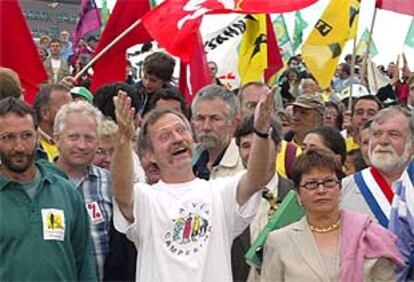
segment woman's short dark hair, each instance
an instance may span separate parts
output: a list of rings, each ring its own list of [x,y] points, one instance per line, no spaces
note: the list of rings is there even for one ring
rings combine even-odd
[[[145,58],[143,68],[144,68],[144,72],[155,76],[160,79],[164,82],[168,82],[171,81],[175,65],[175,62],[173,58],[167,54],[162,52],[155,52]]]
[[[335,109],[337,113],[337,115],[335,119],[335,125],[338,130],[342,129],[343,121],[343,116],[342,111],[339,105],[335,102],[331,101],[328,101],[324,103],[325,107],[326,108],[330,107]]]
[[[316,134],[321,137],[322,141],[326,147],[327,147],[335,153],[341,157],[341,163],[344,164],[346,159],[347,150],[346,149],[346,144],[345,140],[337,129],[327,126],[321,126],[323,127],[318,127],[310,130],[306,133],[309,134],[311,133]]]
[[[353,158],[353,163],[355,167],[355,171],[357,172],[362,170],[368,167],[364,160],[360,149],[358,148],[359,149],[354,149],[349,151],[347,154],[349,156]]]
[[[303,175],[310,172],[315,169],[323,169],[334,172],[339,180],[341,180],[343,176],[342,165],[338,159],[335,154],[328,150],[324,149],[315,148],[307,151],[300,155],[294,162],[289,177],[293,181],[295,185],[295,189],[299,190],[300,183]]]

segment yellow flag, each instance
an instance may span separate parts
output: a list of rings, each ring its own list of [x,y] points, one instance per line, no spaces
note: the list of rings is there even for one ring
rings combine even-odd
[[[238,68],[241,80],[241,86],[253,81],[263,81],[264,72],[267,67],[267,56],[266,27],[266,14],[257,14],[255,15],[250,15],[246,17],[246,30],[243,35],[240,46],[239,53],[239,61]]]
[[[360,0],[351,0],[350,3],[350,32],[349,39],[356,39],[358,30],[359,15],[360,9]]]
[[[319,84],[323,89],[329,87],[337,66],[339,58],[347,40],[355,38],[357,29],[359,14],[359,0],[331,0],[321,17],[315,25],[310,35],[307,39],[302,48],[302,54],[304,62],[309,70],[317,80]]]

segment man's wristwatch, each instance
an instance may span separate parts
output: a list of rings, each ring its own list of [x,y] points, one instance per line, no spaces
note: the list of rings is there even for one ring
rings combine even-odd
[[[255,128],[253,128],[254,133],[259,137],[267,139],[269,137],[269,133],[268,132],[264,133],[259,131]]]

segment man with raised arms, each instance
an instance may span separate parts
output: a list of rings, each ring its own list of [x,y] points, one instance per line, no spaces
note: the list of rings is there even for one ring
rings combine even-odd
[[[126,234],[136,246],[138,251],[136,280],[142,281],[232,281],[230,251],[233,239],[241,233],[251,221],[260,202],[260,190],[272,177],[269,160],[274,160],[275,154],[269,135],[270,121],[274,103],[270,90],[260,100],[256,109],[254,123],[255,133],[252,151],[247,171],[243,171],[234,176],[207,181],[195,177],[192,168],[193,141],[191,127],[188,120],[181,114],[169,109],[151,111],[141,129],[139,142],[149,148],[149,155],[161,170],[161,180],[152,186],[143,183],[133,184],[132,149],[132,141],[134,132],[133,121],[134,111],[130,106],[130,99],[121,92],[115,99],[117,119],[119,126],[118,138],[115,149],[112,169],[113,175],[113,190],[115,197],[114,221],[117,229]]]

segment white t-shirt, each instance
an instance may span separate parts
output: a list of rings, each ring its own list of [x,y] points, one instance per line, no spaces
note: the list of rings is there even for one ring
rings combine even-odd
[[[231,247],[233,239],[239,235],[250,223],[260,202],[260,192],[251,197],[248,202],[241,207],[236,203],[236,189],[239,181],[244,172],[240,172],[235,176],[206,181],[197,178],[189,182],[178,184],[167,184],[161,181],[152,186],[141,183],[134,185],[134,210],[135,222],[130,224],[125,220],[116,203],[114,210],[114,220],[116,229],[127,234],[128,238],[135,243],[138,253],[136,277],[137,281],[166,282],[164,281],[185,282],[219,281],[221,282],[232,281],[231,266]]]
[[[60,59],[56,60],[52,58],[51,61],[52,71],[53,75],[53,79],[55,83],[59,81],[57,81],[58,79],[58,75],[61,64],[61,60]]]
[[[138,156],[134,151],[132,154],[133,160],[134,178],[134,183],[142,182],[146,182],[146,178],[145,173],[140,160]]]

